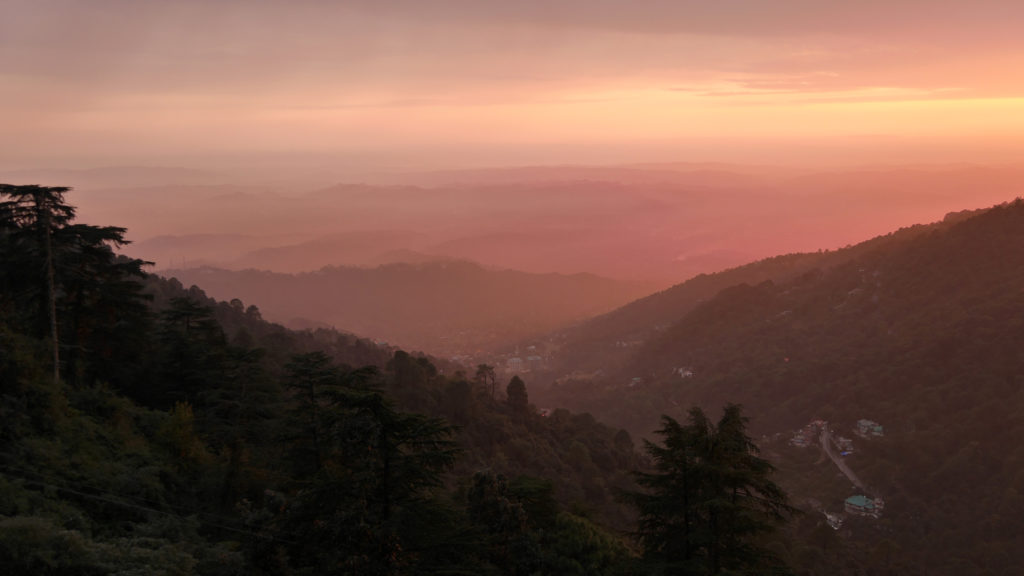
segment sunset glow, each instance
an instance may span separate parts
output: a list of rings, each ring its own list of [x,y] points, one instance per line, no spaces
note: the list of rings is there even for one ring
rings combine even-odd
[[[8,574],[320,574],[345,576],[723,574],[1009,576],[1024,574],[1024,370],[1024,0],[0,0],[0,564]]]
[[[562,147],[554,162],[594,161],[593,148],[612,148],[629,161],[656,150],[667,159],[673,149],[706,149],[706,160],[751,160],[721,144],[722,139],[753,141],[774,149],[774,160],[799,160],[778,151],[790,145],[859,149],[855,161],[892,160],[892,141],[904,147],[905,160],[976,159],[981,148],[1006,160],[1018,154],[1024,119],[1024,43],[1011,25],[1024,11],[1014,2],[862,2],[853,7],[806,1],[705,3],[521,2],[512,7],[486,1],[291,3],[134,2],[6,1],[0,11],[0,106],[6,135],[0,153],[7,168],[41,166],[54,158],[86,160],[150,159],[167,154],[185,157],[233,153],[349,153],[361,149],[384,155],[446,149],[434,162],[450,166],[494,163],[488,148],[523,151],[540,144]],[[872,139],[888,150],[872,154]]]
[[[497,2],[438,0],[262,2],[10,0],[0,6],[0,109],[5,138],[0,139],[0,177],[58,179],[91,191],[80,205],[83,215],[126,224],[139,254],[165,267],[184,261],[311,271],[323,265],[370,262],[373,255],[352,256],[349,234],[384,234],[392,248],[535,272],[589,272],[622,279],[665,283],[777,253],[834,248],[904,226],[1020,196],[1024,133],[1024,39],[1015,23],[1024,21],[1024,4],[999,0],[829,3],[807,0],[646,1],[580,0]],[[300,257],[260,259],[259,249],[312,241]],[[160,240],[166,234],[186,234],[179,242]]]

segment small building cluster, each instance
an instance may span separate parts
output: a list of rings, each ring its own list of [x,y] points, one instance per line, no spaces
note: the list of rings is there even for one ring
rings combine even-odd
[[[805,448],[815,443],[818,435],[827,425],[827,421],[820,419],[815,419],[801,429],[796,431],[789,442],[790,445],[801,448]]]
[[[884,501],[880,498],[870,498],[864,495],[854,495],[846,499],[844,503],[844,508],[847,513],[852,515],[875,518],[879,518],[884,508]]]
[[[523,362],[521,358],[517,357],[511,357],[506,362],[506,371],[512,374],[521,373],[523,370]]]
[[[857,421],[855,432],[860,436],[864,438],[876,437],[880,437],[884,436],[883,427],[879,423],[866,419],[862,419]]]
[[[854,450],[852,438],[840,437],[835,438],[835,442],[840,451],[840,455],[845,456],[852,454]]]

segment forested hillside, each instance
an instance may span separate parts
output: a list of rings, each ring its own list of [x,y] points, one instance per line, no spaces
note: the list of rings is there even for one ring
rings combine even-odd
[[[661,332],[682,319],[692,310],[724,289],[743,284],[756,285],[766,281],[777,283],[789,282],[814,269],[830,269],[865,254],[933,230],[942,229],[977,212],[964,211],[948,214],[942,222],[905,228],[891,234],[837,250],[780,255],[719,272],[699,275],[687,281],[630,303],[556,334],[552,338],[558,345],[558,354],[552,360],[552,369],[556,377],[569,372],[582,372],[622,367],[635,352],[634,347],[658,336]]]
[[[612,497],[615,489],[632,487],[631,472],[642,465],[628,434],[563,410],[541,417],[529,403],[527,385],[517,378],[505,388],[458,372],[443,373],[429,360],[328,330],[293,332],[261,320],[259,309],[239,301],[213,302],[199,289],[143,273],[144,262],[116,257],[111,248],[122,241],[123,230],[78,224],[61,188],[5,187],[0,210],[0,440],[0,567],[5,574],[612,574],[629,572],[637,555],[621,531],[632,526],[632,514]]]
[[[716,406],[725,401],[740,402],[756,417],[752,425],[760,433],[781,436],[771,447],[782,467],[802,472],[790,475],[795,495],[822,500],[849,497],[851,488],[837,479],[831,465],[785,445],[791,431],[821,417],[848,436],[859,418],[884,423],[885,439],[861,441],[849,460],[867,486],[886,499],[886,511],[881,520],[853,526],[847,536],[834,541],[831,553],[813,560],[823,567],[841,557],[865,571],[871,565],[901,574],[1015,574],[1024,562],[1024,501],[1018,492],[1024,470],[1024,452],[1013,440],[1024,431],[1024,204],[1019,200],[978,213],[954,215],[939,225],[908,229],[854,247],[790,279],[736,285],[721,291],[636,348],[603,375],[556,385],[543,401],[591,411],[599,417],[636,431],[649,430],[668,406]]]
[[[640,574],[674,571],[757,574],[789,564],[797,574],[1014,574],[1021,564],[1023,499],[1017,492],[1024,456],[1011,439],[1024,432],[1024,275],[1024,203],[1019,201],[876,239],[841,252],[779,258],[747,269],[775,270],[782,279],[728,287],[702,301],[678,300],[691,309],[588,379],[564,380],[550,389],[527,377],[501,382],[487,365],[465,368],[328,329],[293,331],[265,321],[259,309],[238,299],[218,303],[198,287],[144,273],[146,263],[114,255],[124,229],[79,224],[61,188],[4,187],[0,213],[0,565],[11,574]],[[884,436],[857,439],[843,457],[865,487],[853,488],[819,449],[788,445],[792,432],[817,417],[842,436],[865,417],[884,424]],[[855,489],[886,502],[884,513],[831,525]],[[773,537],[770,526],[791,518],[785,492],[803,513]],[[632,439],[656,430],[664,445],[644,442],[643,456]],[[635,306],[666,302],[672,290]],[[746,434],[747,417],[765,458]],[[768,480],[775,468],[783,490]],[[550,410],[533,405],[538,392]]]
[[[374,268],[326,267],[314,273],[286,274],[256,270],[231,271],[213,268],[202,268],[167,271],[186,282],[199,284],[212,295],[224,299],[237,298],[257,303],[267,316],[279,322],[333,326],[399,345],[446,355],[470,355],[500,345],[553,330],[609,310],[647,292],[645,286],[609,280],[588,274],[533,274],[509,270],[489,270],[468,261],[391,264]]]

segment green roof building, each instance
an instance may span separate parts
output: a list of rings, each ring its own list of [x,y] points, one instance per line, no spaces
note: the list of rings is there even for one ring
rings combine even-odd
[[[844,506],[846,512],[853,515],[866,516],[877,518],[880,516],[881,512],[884,507],[884,503],[881,498],[871,499],[864,495],[855,495],[845,499]]]

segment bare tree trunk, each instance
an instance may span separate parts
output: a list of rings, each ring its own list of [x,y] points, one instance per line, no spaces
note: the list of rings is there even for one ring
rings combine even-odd
[[[58,386],[60,379],[60,363],[58,329],[56,306],[55,271],[54,267],[51,236],[52,232],[52,224],[48,213],[42,211],[45,215],[43,225],[45,239],[44,243],[47,269],[47,294],[49,305],[50,326],[53,351],[53,368],[54,384]]]

